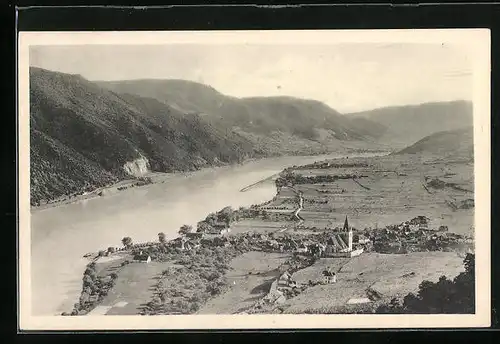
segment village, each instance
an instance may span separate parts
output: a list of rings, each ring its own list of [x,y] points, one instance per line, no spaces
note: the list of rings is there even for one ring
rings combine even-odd
[[[352,258],[372,252],[395,254],[405,254],[412,252],[466,250],[470,252],[473,246],[472,239],[448,232],[446,228],[428,229],[426,217],[420,216],[397,225],[375,231],[354,229],[346,216],[343,226],[309,234],[279,232],[263,233],[250,232],[232,233],[227,222],[217,221],[212,225],[207,224],[206,219],[198,224],[198,231],[194,231],[188,226],[181,227],[179,238],[169,241],[164,241],[160,232],[158,241],[152,242],[133,244],[129,238],[124,238],[123,242],[124,246],[119,248],[109,248],[92,258],[89,268],[95,267],[101,258],[110,257],[120,257],[120,267],[171,261],[180,258],[198,256],[201,260],[209,251],[223,250],[228,256],[233,257],[249,252],[261,252],[265,254],[289,254],[289,259],[277,268],[276,277],[267,291],[246,313],[273,312],[289,299],[298,295],[309,287],[334,284],[338,282],[339,263],[344,264]],[[87,304],[78,306],[90,310],[102,300],[113,287],[113,283],[117,278],[117,271],[107,274],[106,269],[103,269],[105,277],[97,283],[103,287],[89,292]],[[382,297],[375,291],[369,290],[368,296],[359,298],[350,298],[347,302],[354,305],[379,301]],[[293,277],[296,272],[315,265],[323,267],[307,280],[298,281]],[[230,209],[226,208],[216,214],[225,217],[230,213]],[[145,314],[157,314],[153,309]],[[189,264],[188,258],[182,263]],[[224,292],[225,288],[221,288],[220,293]],[[214,215],[208,218],[214,220]]]
[[[95,254],[86,254],[91,261],[85,275],[82,297],[71,314],[75,315],[90,314],[102,303],[109,303],[110,314],[188,314],[226,311],[241,313],[305,312],[322,304],[321,295],[332,302],[332,309],[384,302],[413,290],[426,278],[439,278],[440,274],[457,275],[463,268],[461,255],[475,251],[472,236],[452,231],[438,219],[416,214],[399,222],[373,227],[364,226],[363,218],[352,214],[352,210],[345,211],[342,222],[332,222],[332,211],[323,207],[340,197],[352,197],[352,193],[361,193],[366,200],[376,190],[365,170],[371,167],[365,162],[350,161],[331,163],[321,162],[310,166],[294,167],[284,171],[274,180],[278,191],[276,197],[265,203],[237,209],[226,207],[197,223],[196,228],[186,225],[181,227],[177,238],[167,241],[164,233],[158,233],[158,240],[145,243],[134,243],[130,237],[122,238],[122,247],[110,247]],[[119,288],[130,288],[128,279],[120,280],[122,274],[137,279],[141,285],[148,276],[160,276],[151,288],[156,291],[140,297],[149,299],[131,302],[123,309],[113,308],[113,302],[120,303],[115,295],[116,283],[121,283]],[[393,174],[382,171],[382,180],[406,178],[412,172],[407,169]],[[429,197],[418,175],[414,185],[421,188],[423,197]],[[256,261],[262,261],[262,270],[255,271]],[[454,183],[452,190],[455,194],[462,192]],[[443,201],[443,209],[450,211],[469,211],[465,210],[451,210]],[[246,305],[234,310],[231,305],[239,303]],[[393,219],[402,218],[400,212],[395,212]],[[337,173],[341,168],[350,170],[345,173]],[[423,208],[422,213],[431,214]]]

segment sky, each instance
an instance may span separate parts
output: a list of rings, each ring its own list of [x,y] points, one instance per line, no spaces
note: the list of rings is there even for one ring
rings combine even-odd
[[[355,112],[388,106],[415,104],[435,101],[472,100],[472,69],[470,60],[463,50],[448,44],[430,44],[342,43],[338,44],[309,45],[303,44],[270,45],[266,44],[236,44],[214,45],[206,44],[124,45],[30,46],[30,65],[55,71],[81,75],[90,80],[173,79],[184,79],[208,84],[224,94],[239,97],[264,96],[290,96],[318,100],[343,113]]]

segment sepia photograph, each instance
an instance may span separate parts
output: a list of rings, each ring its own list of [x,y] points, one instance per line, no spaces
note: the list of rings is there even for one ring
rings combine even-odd
[[[26,329],[308,328],[463,327],[490,326],[490,53],[489,30],[423,30],[143,32],[21,32],[19,44],[19,274],[20,320]]]

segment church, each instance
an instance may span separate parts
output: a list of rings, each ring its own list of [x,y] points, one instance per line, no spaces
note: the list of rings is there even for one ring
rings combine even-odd
[[[352,228],[349,224],[347,215],[345,219],[344,225],[341,231],[333,233],[327,242],[327,245],[324,252],[324,257],[353,257],[358,255],[364,252],[362,248],[354,250],[353,247],[353,233]]]

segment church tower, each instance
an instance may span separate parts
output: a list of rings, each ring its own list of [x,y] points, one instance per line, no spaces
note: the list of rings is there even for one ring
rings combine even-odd
[[[347,216],[346,216],[343,229],[346,233],[347,231],[348,236],[347,240],[348,250],[350,252],[352,251],[353,237],[352,227],[349,226],[348,220]]]
[[[346,216],[344,224],[343,229],[345,232],[349,231],[349,227],[348,220],[347,216]]]

